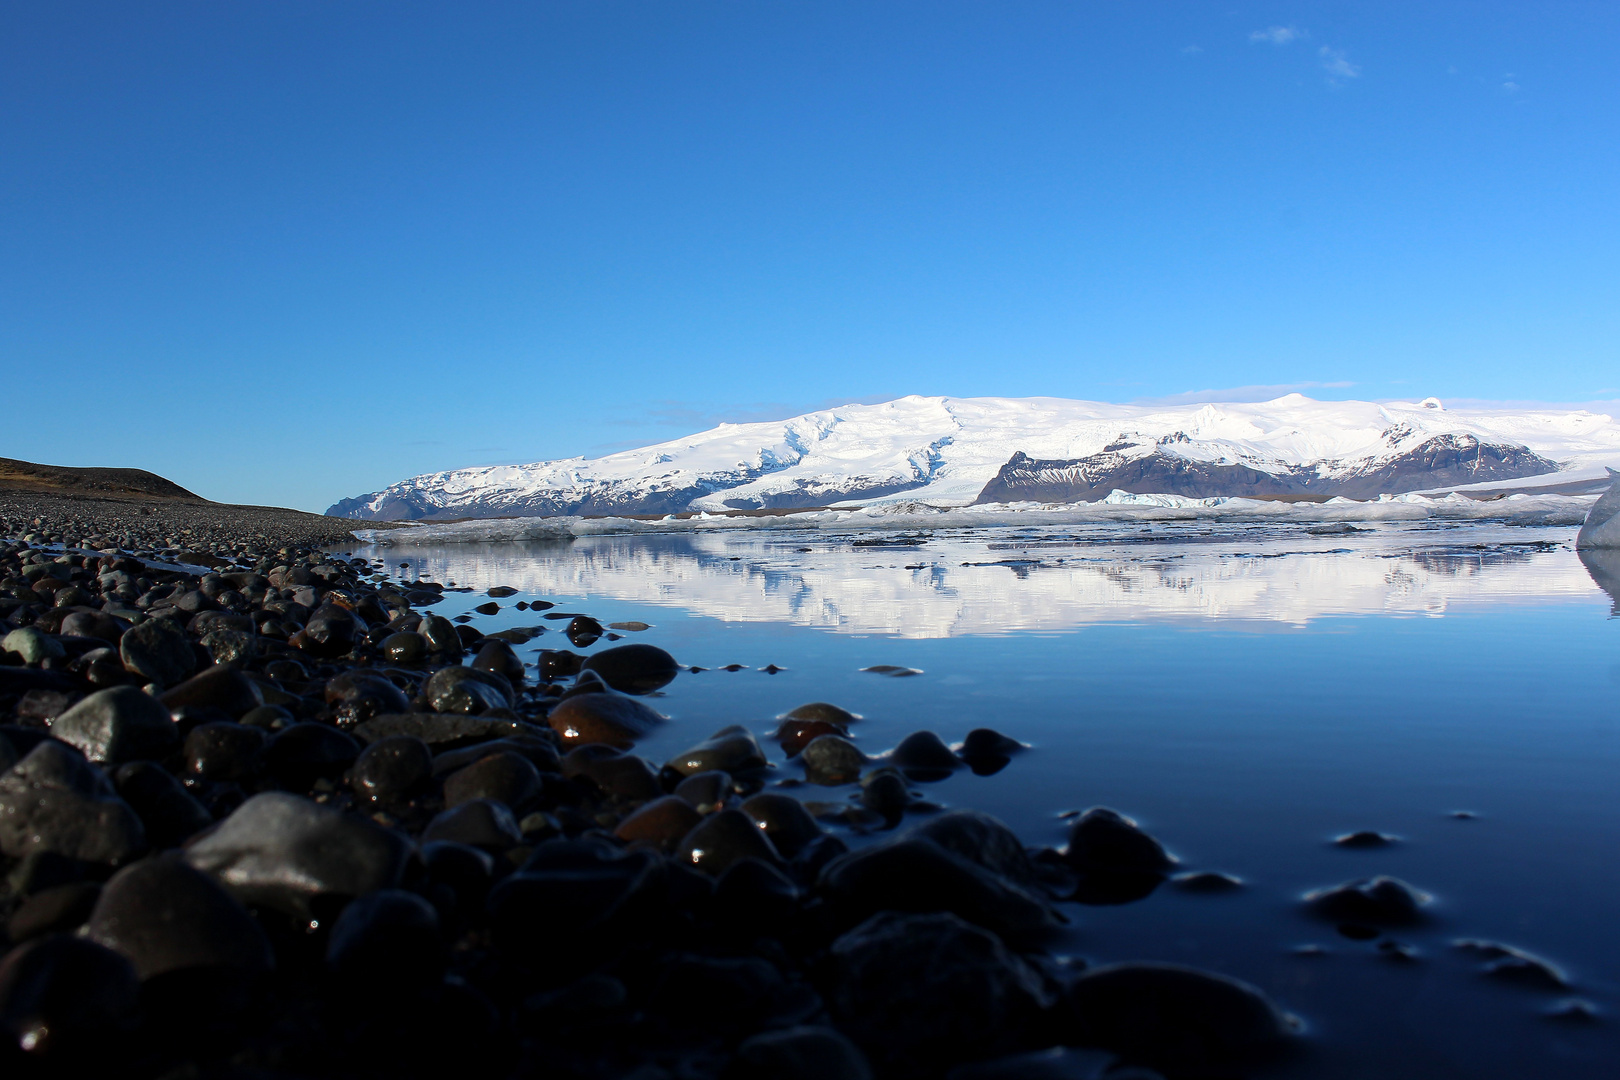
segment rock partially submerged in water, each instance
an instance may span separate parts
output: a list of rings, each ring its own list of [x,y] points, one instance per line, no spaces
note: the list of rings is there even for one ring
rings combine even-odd
[[[1225,976],[1175,964],[1140,962],[1107,965],[1084,973],[1067,988],[1059,1007],[1058,1030],[1065,1044],[1101,1047],[1123,1055],[1127,1060],[1176,1071],[1239,1063],[1275,1048],[1300,1028],[1298,1021],[1280,1010],[1258,988]]]
[[[1378,876],[1373,878],[1356,880],[1335,887],[1313,891],[1306,896],[1305,901],[1315,913],[1330,919],[1384,926],[1391,925],[1406,925],[1421,921],[1424,907],[1433,898],[1394,877]]]

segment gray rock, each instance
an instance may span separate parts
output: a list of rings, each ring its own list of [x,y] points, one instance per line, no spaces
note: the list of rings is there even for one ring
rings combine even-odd
[[[145,860],[120,871],[106,884],[88,922],[88,938],[127,957],[142,980],[175,970],[198,967],[224,967],[265,971],[274,964],[269,942],[259,924],[235,898],[210,877],[177,858],[170,856]]]
[[[178,730],[165,706],[148,694],[134,687],[118,686],[92,693],[58,717],[52,727],[52,735],[80,750],[93,762],[110,763],[161,758],[172,750],[179,740]]]
[[[140,855],[147,846],[142,822],[132,809],[115,794],[105,777],[76,750],[55,740],[44,740],[0,778],[0,852],[18,859],[37,851],[48,851],[85,862],[118,864]]]
[[[217,708],[233,718],[238,718],[265,703],[259,685],[240,670],[227,666],[214,666],[168,689],[161,696],[161,701],[170,711],[189,706]]]
[[[250,630],[230,629],[214,629],[203,635],[199,642],[209,653],[216,664],[245,663],[256,655],[258,642],[256,634]]]
[[[182,681],[196,669],[196,658],[189,638],[179,625],[165,618],[150,618],[125,632],[119,643],[119,652],[125,668],[160,686],[168,686]]]
[[[185,856],[192,865],[219,878],[243,903],[264,905],[306,917],[310,900],[322,895],[353,897],[397,883],[411,848],[406,838],[369,820],[336,811],[299,796],[268,791],[252,797],[209,833],[189,846]]]
[[[1238,980],[1176,964],[1139,962],[1108,965],[1084,973],[1067,988],[1056,1014],[1056,1023],[1063,1041],[1071,1045],[1102,1047],[1144,1064],[1178,1070],[1215,1066],[1242,1059],[1276,1045],[1297,1030],[1298,1022],[1277,1008],[1260,990]]]
[[[1024,1032],[1051,1000],[1039,975],[990,932],[949,914],[903,914],[884,911],[836,940],[831,949],[836,978],[827,1002],[841,1029],[855,1040],[887,1074],[902,1076],[931,1075],[950,1063],[1019,1048]]]
[[[356,794],[369,799],[385,802],[406,798],[427,784],[432,775],[433,759],[427,744],[414,736],[394,735],[375,740],[362,751],[350,772],[349,785]]]
[[[137,1025],[139,1009],[139,985],[133,969],[123,957],[93,942],[66,935],[53,935],[11,950],[0,963],[0,1028],[13,1046],[21,1048],[41,1063],[73,1062],[77,1073],[89,1061],[113,1057],[123,1045],[123,1037]],[[43,1075],[70,1075],[70,1069],[47,1069]]]
[[[59,641],[34,627],[30,626],[9,631],[0,642],[0,652],[14,653],[24,664],[37,664],[46,659],[62,659],[65,655],[65,649]]]

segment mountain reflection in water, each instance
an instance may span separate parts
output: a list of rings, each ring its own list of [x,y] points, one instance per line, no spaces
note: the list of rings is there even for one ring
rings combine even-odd
[[[1250,622],[1301,626],[1324,616],[1370,614],[1437,616],[1458,605],[1588,598],[1600,587],[1620,606],[1620,553],[1572,551],[1573,528],[1385,526],[1364,532],[1323,535],[1263,526],[1130,527],[1082,532],[1058,528],[957,530],[898,535],[892,547],[814,533],[701,533],[583,537],[569,544],[468,544],[384,549],[391,572],[483,589],[504,584],[532,594],[597,597],[677,608],[727,621],[792,623],[846,634],[933,638],[1055,631],[1108,622]]]

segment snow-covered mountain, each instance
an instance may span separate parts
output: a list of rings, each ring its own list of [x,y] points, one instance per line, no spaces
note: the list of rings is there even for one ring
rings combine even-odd
[[[691,436],[609,456],[455,470],[419,476],[334,505],[327,513],[366,520],[415,520],[528,515],[665,514],[684,511],[800,507],[906,499],[944,505],[996,502],[1096,500],[1115,490],[1206,497],[1224,495],[1347,495],[1355,498],[1553,473],[1562,468],[1620,464],[1620,424],[1607,414],[1557,410],[1445,409],[1440,402],[1323,402],[1292,394],[1264,403],[1143,406],[1048,398],[955,398],[910,396],[879,405],[850,405],[775,422],[723,425]]]

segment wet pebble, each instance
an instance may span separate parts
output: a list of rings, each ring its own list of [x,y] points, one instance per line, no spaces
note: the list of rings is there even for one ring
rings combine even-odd
[[[759,1034],[743,1041],[737,1048],[735,1067],[738,1080],[871,1080],[871,1067],[857,1046],[834,1028],[801,1026]]]
[[[118,794],[140,817],[148,844],[154,849],[161,850],[178,846],[214,822],[210,813],[179,780],[157,763],[142,761],[128,763],[118,768],[113,775]]]
[[[1356,880],[1337,886],[1310,892],[1305,899],[1310,909],[1324,918],[1377,925],[1405,925],[1420,921],[1423,916],[1423,908],[1431,899],[1428,895],[1393,877],[1379,876],[1373,878]]]
[[[76,750],[61,742],[44,740],[0,777],[0,852],[17,859],[38,851],[47,851],[85,862],[118,864],[134,858],[146,849],[145,830],[138,815],[114,792],[111,783]]]
[[[666,852],[674,852],[683,840],[702,820],[703,815],[689,803],[675,794],[653,799],[622,820],[613,833],[616,837],[628,843],[650,845]]]
[[[236,899],[210,877],[175,856],[148,859],[115,873],[101,893],[87,924],[88,938],[127,957],[141,980],[180,969],[222,967],[261,971],[274,965],[269,943],[258,923]]]
[[[407,798],[425,788],[432,777],[434,760],[427,744],[420,739],[410,735],[394,735],[381,738],[369,744],[358,756],[349,774],[349,785],[354,792],[364,798],[381,802],[393,802]]]
[[[673,794],[687,802],[701,813],[707,814],[723,807],[732,793],[733,779],[725,772],[709,771],[696,773],[685,777],[676,785]]]
[[[123,1038],[138,1021],[139,985],[134,970],[122,956],[91,941],[68,935],[53,935],[10,950],[0,962],[0,1026],[11,1044],[33,1059],[57,1064],[58,1069],[116,1056],[124,1046]]]
[[[866,756],[848,740],[834,735],[824,735],[811,740],[799,755],[810,783],[832,786],[855,782],[867,762]]]
[[[802,803],[791,796],[774,792],[761,792],[742,802],[740,809],[783,855],[792,858],[813,841],[823,835],[823,831]]]
[[[180,737],[166,706],[135,687],[121,686],[92,693],[58,717],[52,726],[52,734],[81,751],[90,761],[110,763],[162,757],[174,748]]]
[[[1225,873],[1209,871],[1201,871],[1174,875],[1170,883],[1183,892],[1202,894],[1218,894],[1238,891],[1244,888],[1244,883],[1240,878]]]
[[[422,896],[399,889],[381,889],[361,896],[346,907],[333,926],[327,949],[327,962],[340,978],[386,998],[434,984],[442,977],[447,959],[437,912]]]
[[[126,669],[160,686],[171,685],[182,681],[196,669],[196,658],[189,639],[182,628],[168,619],[150,618],[126,631],[119,642],[119,653]]]
[[[684,777],[707,771],[722,771],[734,775],[740,772],[764,768],[768,763],[764,753],[754,736],[742,725],[732,725],[718,731],[702,742],[672,757],[665,767]]]
[[[507,749],[487,755],[446,777],[443,786],[445,805],[450,808],[475,799],[490,799],[505,804],[518,813],[540,796],[543,787],[540,773],[526,757]]]
[[[307,791],[320,779],[336,780],[354,763],[360,752],[360,745],[353,737],[332,726],[313,722],[299,722],[282,729],[268,739],[261,753],[262,766],[278,781],[290,790]]]
[[[485,799],[476,799],[444,811],[433,818],[423,830],[421,836],[423,842],[447,841],[491,852],[503,852],[522,843],[522,833],[510,809],[501,803]]]
[[[780,863],[780,855],[772,842],[747,814],[739,810],[726,809],[707,816],[683,838],[677,849],[677,858],[710,875],[718,876],[739,860],[752,858],[773,864]]]
[[[53,933],[72,933],[88,920],[102,891],[99,883],[81,881],[52,886],[33,893],[14,911],[6,924],[6,932],[11,942],[18,943]]]
[[[646,760],[636,755],[625,753],[605,744],[588,744],[574,749],[561,759],[560,770],[565,777],[587,779],[605,795],[630,802],[639,802],[657,798],[664,794],[657,775]]]
[[[919,731],[906,736],[888,755],[889,762],[896,767],[902,769],[910,778],[920,780],[943,779],[964,764],[938,735],[930,731]]]
[[[1387,847],[1397,842],[1398,838],[1392,835],[1370,830],[1364,830],[1338,835],[1333,842],[1336,846],[1354,849],[1369,849]]]
[[[185,770],[190,774],[206,780],[225,782],[245,780],[252,772],[258,756],[267,739],[264,730],[231,722],[210,722],[198,725],[187,734],[182,749]]]
[[[1106,807],[1095,807],[1084,812],[1072,825],[1064,858],[1074,868],[1083,872],[1163,874],[1173,866],[1173,861],[1158,842],[1130,819]]]
[[[515,701],[510,682],[502,676],[490,672],[462,666],[451,666],[436,671],[429,679],[423,689],[423,696],[435,712],[477,715],[496,709],[509,709]]]
[[[680,669],[675,660],[667,651],[652,645],[638,643],[605,649],[591,656],[583,665],[584,669],[596,672],[610,688],[623,693],[644,694],[660,689],[673,681]]]
[[[567,744],[598,743],[627,747],[648,734],[665,718],[634,698],[608,693],[589,693],[564,699],[549,713],[548,722]]]

